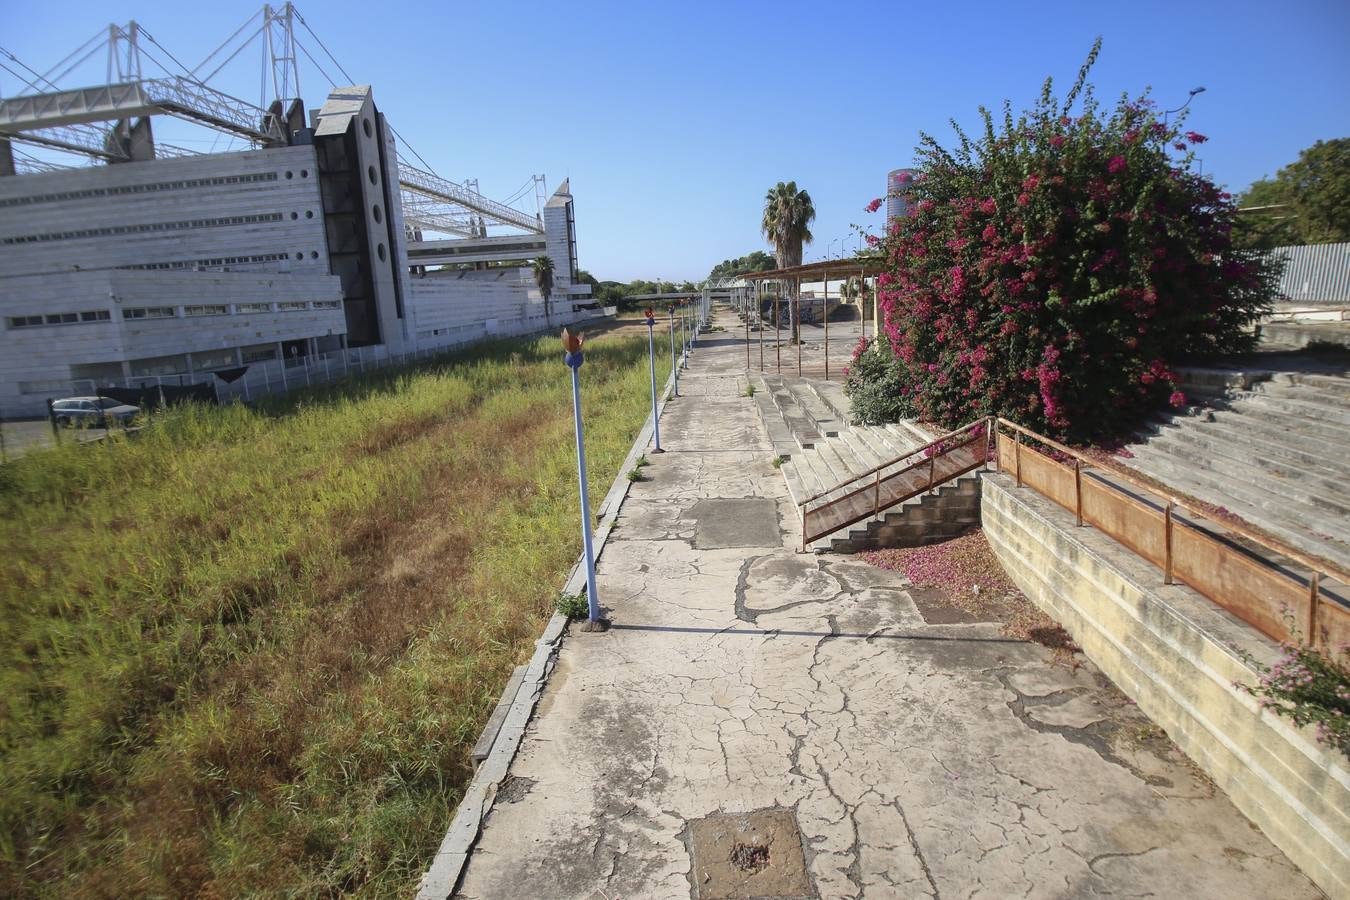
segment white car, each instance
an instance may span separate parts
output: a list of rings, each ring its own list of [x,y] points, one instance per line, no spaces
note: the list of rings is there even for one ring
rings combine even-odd
[[[52,413],[56,424],[64,426],[99,427],[108,428],[116,424],[124,427],[141,412],[139,407],[105,397],[89,396],[58,399],[52,403]]]

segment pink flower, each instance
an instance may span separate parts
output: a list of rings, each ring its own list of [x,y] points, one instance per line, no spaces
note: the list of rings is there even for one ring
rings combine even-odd
[[[1049,142],[1053,148],[1060,148],[1066,143],[1067,139],[1064,135],[1055,135],[1050,138]]]
[[[1127,143],[1133,143],[1137,142],[1140,136],[1140,133],[1138,129],[1131,129],[1124,134],[1124,141]]]
[[[1186,139],[1195,144],[1201,144],[1207,141],[1207,137],[1194,131],[1189,131],[1185,133]]]
[[[993,198],[987,198],[981,202],[980,207],[981,212],[988,214],[993,214],[996,210],[996,204]]]
[[[1186,144],[1182,143],[1174,143],[1174,148],[1179,151],[1185,151],[1188,149]]]
[[[875,198],[865,206],[865,211],[869,213],[873,213],[877,211],[882,204],[882,198]]]
[[[1107,167],[1109,172],[1113,174],[1121,172],[1127,168],[1127,162],[1125,157],[1119,155],[1112,158],[1109,162]]]
[[[913,181],[913,177],[909,172],[904,172],[899,175],[897,179],[897,184],[906,185]]]
[[[1184,393],[1180,391],[1174,391],[1169,398],[1169,403],[1174,407],[1181,407],[1185,405],[1186,401],[1186,397]]]

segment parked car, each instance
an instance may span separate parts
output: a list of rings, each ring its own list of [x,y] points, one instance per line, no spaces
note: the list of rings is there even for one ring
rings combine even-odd
[[[53,417],[58,425],[107,428],[117,425],[124,427],[142,411],[138,406],[123,403],[112,398],[92,396],[57,399],[52,404]]]

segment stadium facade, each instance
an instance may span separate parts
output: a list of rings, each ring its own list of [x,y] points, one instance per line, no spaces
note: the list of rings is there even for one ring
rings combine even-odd
[[[368,85],[336,88],[307,121],[298,102],[285,118],[284,136],[243,152],[157,157],[147,118],[123,120],[111,134],[133,135],[124,158],[102,165],[18,174],[5,128],[24,113],[11,107],[0,121],[0,368],[0,415],[41,415],[50,396],[173,376],[179,381],[211,381],[215,372],[296,364],[357,347],[376,357],[460,345],[487,337],[531,332],[593,316],[588,286],[578,282],[574,205],[566,181],[534,217],[501,207],[503,220],[524,227],[525,234],[488,237],[482,222],[448,240],[423,240],[422,223],[405,220],[402,196],[410,181],[428,181],[433,195],[459,190],[457,184],[437,189],[435,177],[400,163],[395,138]],[[553,259],[553,291],[547,303],[536,285],[530,263],[543,254]]]

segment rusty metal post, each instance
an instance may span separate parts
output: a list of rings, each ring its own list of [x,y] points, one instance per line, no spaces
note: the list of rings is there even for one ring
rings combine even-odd
[[[751,359],[750,338],[748,302],[743,295],[742,310],[745,326],[746,371],[749,372],[751,368]]]
[[[829,381],[829,359],[828,308],[829,296],[828,271],[825,271],[824,277],[823,325],[824,329],[824,374],[825,380]]]
[[[935,472],[935,462],[939,452],[937,448],[933,448],[933,451],[929,457],[928,490],[932,490],[934,486]]]
[[[881,470],[879,468],[875,474],[874,487],[874,515],[879,514],[879,504],[880,500],[879,493],[879,486]]]
[[[1165,535],[1164,558],[1164,584],[1169,585],[1173,584],[1173,502],[1169,500],[1166,504],[1164,515]]]
[[[807,508],[804,503],[801,508],[802,545],[801,546],[801,550],[803,553],[807,551]]]
[[[1078,527],[1082,527],[1083,523],[1082,502],[1081,471],[1081,462],[1075,458],[1074,463],[1075,493],[1075,501],[1076,523]]]
[[[994,467],[994,471],[997,473],[1001,471],[999,461],[999,457],[997,440],[998,436],[997,431],[997,419],[991,415],[987,421],[987,438],[986,461],[992,456]]]
[[[802,378],[802,338],[800,312],[800,286],[801,280],[799,276],[794,281],[794,298],[792,307],[794,316],[795,332],[797,347],[797,376]]]
[[[781,318],[779,304],[781,289],[781,282],[780,285],[780,290],[775,292],[774,301],[774,308],[776,351],[776,366],[778,374],[781,374]]]
[[[759,353],[759,369],[762,374],[765,366],[764,355],[764,341],[765,331],[762,320],[762,303],[759,290],[759,286],[763,282],[756,282],[755,300],[756,306],[755,314],[757,322]]]
[[[1016,432],[1015,455],[1015,466],[1016,484],[1019,489],[1022,485],[1022,480],[1020,468],[1020,464],[1022,441],[1022,432]]]
[[[1309,643],[1313,646],[1317,646],[1319,642],[1318,625],[1318,616],[1320,600],[1320,585],[1321,573],[1313,571],[1310,578],[1308,623],[1307,633]]]

